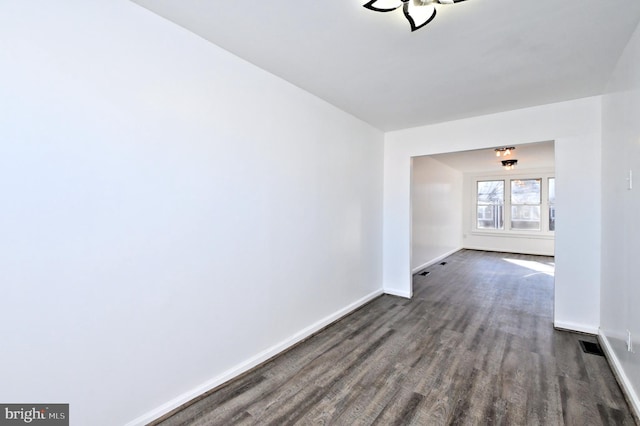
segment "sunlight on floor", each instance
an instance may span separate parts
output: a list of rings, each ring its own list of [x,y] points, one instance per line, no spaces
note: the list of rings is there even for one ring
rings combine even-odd
[[[546,274],[550,276],[554,276],[555,267],[555,263],[551,262],[545,263],[540,262],[523,260],[515,259],[503,258],[503,260],[516,265],[535,271],[535,273],[542,273]],[[529,276],[535,274],[530,274]]]

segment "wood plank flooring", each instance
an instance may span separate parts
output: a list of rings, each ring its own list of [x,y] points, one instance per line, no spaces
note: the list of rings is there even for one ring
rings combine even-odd
[[[428,276],[414,276],[414,297],[410,300],[384,295],[269,362],[222,387],[201,397],[156,424],[164,426],[187,425],[443,425],[635,425],[633,417],[604,357],[583,353],[578,340],[597,341],[595,337],[554,330],[552,325],[553,305],[553,258],[463,250],[445,259],[446,264],[427,267]]]

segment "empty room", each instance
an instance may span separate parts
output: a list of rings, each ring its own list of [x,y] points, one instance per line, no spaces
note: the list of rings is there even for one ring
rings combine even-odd
[[[123,425],[334,424],[635,424],[640,411],[640,274],[634,264],[640,253],[640,195],[640,2],[585,0],[518,2],[506,0],[334,0],[319,2],[230,2],[191,0],[1,0],[0,17],[0,424]]]

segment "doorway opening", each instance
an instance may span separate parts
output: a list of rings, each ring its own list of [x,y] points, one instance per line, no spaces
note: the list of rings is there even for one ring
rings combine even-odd
[[[516,168],[507,171],[502,163],[504,157],[494,148],[412,157],[411,182],[411,267],[412,275],[421,272],[461,249],[465,249],[547,256],[555,256],[555,152],[553,140],[536,143],[512,145],[516,148],[510,152],[509,158],[518,160]]]

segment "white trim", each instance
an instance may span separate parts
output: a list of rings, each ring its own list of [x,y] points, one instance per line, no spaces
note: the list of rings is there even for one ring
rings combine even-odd
[[[413,298],[412,297],[412,293],[410,292],[400,291],[396,289],[383,289],[384,293],[389,295],[401,297],[409,299]]]
[[[448,252],[429,261],[417,267],[412,269],[412,274],[414,274],[419,271],[432,265],[439,262],[447,257],[451,256],[452,255],[461,250],[462,250],[462,248],[458,248]]]
[[[370,301],[383,294],[383,290],[377,290],[369,294],[334,313],[307,327],[279,343],[259,353],[253,357],[241,363],[221,374],[205,382],[193,389],[177,397],[129,422],[124,426],[143,426],[159,418],[184,404],[214,388],[221,385],[277,355],[334,322],[349,314]]]
[[[599,327],[583,324],[575,323],[558,321],[554,321],[554,328],[562,330],[572,331],[594,335],[598,335],[599,331]]]
[[[598,337],[607,359],[619,384],[623,391],[636,419],[640,419],[640,398],[636,393],[630,380],[626,374],[607,337],[601,330],[599,330]]]

